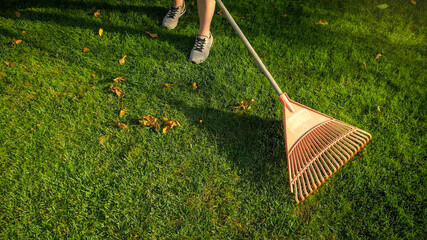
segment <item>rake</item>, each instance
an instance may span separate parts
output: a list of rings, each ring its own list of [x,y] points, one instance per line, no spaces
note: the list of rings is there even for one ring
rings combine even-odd
[[[297,203],[304,200],[326,180],[367,144],[372,137],[369,133],[353,126],[316,111],[292,100],[288,97],[286,93],[283,93],[250,44],[224,5],[221,0],[216,0],[218,5],[234,29],[258,64],[264,74],[277,93],[283,109],[283,118],[290,187],[291,192],[295,194],[295,199]]]

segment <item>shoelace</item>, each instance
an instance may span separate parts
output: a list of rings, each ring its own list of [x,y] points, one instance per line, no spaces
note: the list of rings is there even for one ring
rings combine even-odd
[[[174,6],[171,6],[169,11],[168,14],[168,18],[175,18],[176,13],[177,13],[179,8]]]
[[[205,42],[206,42],[206,39],[197,37],[193,49],[201,52],[203,51]]]

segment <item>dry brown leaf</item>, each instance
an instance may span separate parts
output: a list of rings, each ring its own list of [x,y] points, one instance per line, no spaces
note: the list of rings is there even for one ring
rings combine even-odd
[[[321,21],[316,22],[316,24],[325,25],[329,24],[328,23],[327,21],[323,21],[319,20]]]
[[[281,15],[286,18],[287,17],[289,16],[285,13],[286,14]]]
[[[172,83],[171,83],[163,85],[160,87],[167,88],[171,86],[176,84],[176,82]]]
[[[126,110],[125,109],[121,109],[120,111],[120,115],[119,113],[120,117],[122,117],[126,114]]]
[[[217,13],[218,15],[222,15],[222,10],[219,10]]]
[[[376,61],[382,56],[381,54],[377,54],[375,58],[375,62]]]
[[[123,97],[124,95],[123,91],[118,87],[116,86],[110,86],[110,89],[114,92],[120,97]]]
[[[254,103],[255,101],[255,99],[251,99],[251,102]]]
[[[83,52],[86,53],[90,51],[91,50],[87,48],[83,48]]]
[[[95,77],[95,73],[92,73],[91,75],[93,80]]]
[[[115,122],[115,125],[120,128],[125,129],[129,128],[128,127],[127,125],[119,122]]]
[[[193,89],[197,89],[197,83],[195,81],[192,85]]]
[[[98,11],[94,12],[94,16],[97,17],[100,15],[100,10],[96,10]]]
[[[6,62],[8,61],[4,62],[6,66],[10,66],[11,67],[15,66],[15,63],[11,62]]]
[[[266,55],[264,54],[262,54],[262,58],[266,58]]]
[[[364,62],[362,62],[362,64],[364,67],[365,69],[367,66],[365,62]]]
[[[248,108],[248,102],[246,101],[242,101],[240,105],[238,106],[232,106],[229,108],[236,109],[240,108],[247,109],[247,107],[249,111],[250,108]]]
[[[157,122],[157,119],[155,117],[148,115],[147,116],[143,116],[142,119],[141,121],[140,119],[140,123],[144,126],[148,127],[152,127],[156,129],[158,131],[160,128]]]
[[[118,83],[122,81],[124,81],[128,78],[125,76],[120,76],[122,77],[118,77],[114,79],[114,82]]]
[[[158,36],[158,34],[156,33],[151,33],[147,31],[144,32],[147,34],[152,38],[157,38]]]
[[[20,40],[16,40],[11,43],[15,45],[18,44],[22,42],[22,40],[18,39]]]
[[[15,16],[19,18],[21,15],[22,14],[18,11],[16,11],[15,14]]]
[[[98,32],[100,37],[102,37],[104,31],[103,28],[100,28]]]
[[[414,5],[416,5],[416,1],[415,0],[411,0],[411,3]]]
[[[123,65],[125,63],[125,59],[127,56],[128,55],[124,55],[119,61],[120,65]]]
[[[176,126],[180,126],[179,122],[175,120],[170,120],[165,117],[162,117],[161,119],[166,127],[164,128],[163,128],[162,132],[165,133],[169,132],[172,128]]]

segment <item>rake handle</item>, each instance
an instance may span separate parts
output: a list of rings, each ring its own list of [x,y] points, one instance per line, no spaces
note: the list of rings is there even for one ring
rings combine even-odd
[[[261,60],[239,27],[230,14],[221,0],[216,0],[217,3],[220,8],[236,32],[237,34],[241,39],[251,54],[258,64],[262,71],[269,81],[279,96],[283,94],[283,93]]]

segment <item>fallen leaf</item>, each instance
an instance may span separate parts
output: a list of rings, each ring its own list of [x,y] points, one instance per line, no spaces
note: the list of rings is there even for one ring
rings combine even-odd
[[[328,22],[327,21],[323,21],[319,20],[321,21],[316,22],[316,24],[324,25],[328,25]]]
[[[376,6],[380,9],[385,9],[389,7],[389,5],[387,4],[381,4]]]
[[[203,120],[199,120],[199,123],[203,123]]]
[[[232,106],[229,108],[236,109],[241,108],[246,109],[248,106],[248,102],[246,101],[242,101],[240,105],[238,106]]]
[[[195,81],[192,86],[194,88],[192,89],[197,89],[197,83]]]
[[[128,55],[124,55],[119,61],[120,65],[123,65],[125,63],[125,59],[127,56]]]
[[[15,14],[15,16],[19,18],[21,15],[22,14],[18,11],[16,11]]]
[[[195,1],[192,1],[191,4],[193,7],[195,5]]]
[[[83,52],[86,53],[90,51],[91,50],[87,48],[83,48]]]
[[[377,114],[380,115],[381,115],[381,113],[380,106],[377,106]]]
[[[377,54],[375,58],[375,62],[376,61],[382,56],[381,54]]]
[[[365,62],[362,62],[362,64],[364,67],[365,69],[366,67],[367,66]]]
[[[116,86],[110,86],[110,89],[114,92],[120,97],[123,97],[124,95],[123,91],[118,87]]]
[[[120,115],[119,113],[120,117],[122,117],[126,114],[126,110],[125,109],[121,109],[120,111]]]
[[[26,34],[27,32],[24,30],[23,29],[22,34]]]
[[[11,67],[15,66],[15,63],[11,62],[6,62],[8,61],[4,62],[6,66],[10,66]]]
[[[147,34],[152,38],[157,38],[158,36],[158,34],[156,33],[151,33],[147,31],[144,32]]]
[[[255,101],[255,99],[251,99],[251,102],[254,103]]]
[[[95,77],[95,73],[92,73],[91,75],[93,80]]]
[[[104,31],[103,28],[100,28],[98,34],[99,32],[99,36],[102,37]]]
[[[165,117],[162,117],[161,119],[166,127],[164,128],[163,128],[162,132],[165,133],[169,132],[172,128],[176,126],[180,126],[179,122],[175,120],[170,120]]]
[[[22,42],[22,40],[16,40],[11,43],[15,45],[18,44]]]
[[[118,83],[122,81],[124,81],[128,78],[125,76],[120,76],[122,77],[118,77],[113,80],[114,82]]]
[[[143,116],[142,119],[141,121],[140,119],[140,123],[144,126],[148,127],[152,127],[156,129],[158,131],[160,128],[157,122],[157,119],[155,117],[148,115],[147,116]]]
[[[129,128],[128,127],[127,125],[119,122],[115,122],[115,125],[120,128],[125,129]]]
[[[218,15],[222,15],[222,10],[219,10],[217,13]]]
[[[285,13],[286,14],[281,15],[286,18],[287,17],[289,16]]]
[[[410,0],[413,5],[416,5],[416,1],[414,0]]]
[[[94,12],[94,16],[97,17],[100,15],[100,10],[96,10],[98,11]]]
[[[262,58],[266,58],[266,55],[264,54],[262,54]]]
[[[122,2],[120,1],[116,1],[117,4],[120,4]]]
[[[176,84],[176,82],[172,83],[170,83],[168,84],[162,85],[163,88],[167,88],[171,86]]]

